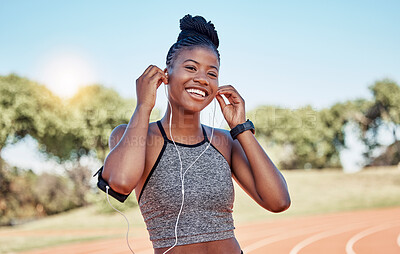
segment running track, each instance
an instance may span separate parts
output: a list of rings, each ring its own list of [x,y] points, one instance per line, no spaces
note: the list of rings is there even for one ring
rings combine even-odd
[[[400,208],[394,208],[366,211],[352,212],[306,217],[286,219],[277,221],[261,222],[236,226],[236,236],[246,254],[318,254],[400,254]],[[125,241],[124,235],[121,231],[121,239],[116,239],[67,245],[38,251],[25,252],[25,254],[44,254],[57,253],[62,254],[66,253],[85,254],[115,254],[130,253]],[[147,237],[143,238],[133,238],[129,240],[136,254],[152,254],[151,245]],[[146,236],[146,232],[141,229]]]

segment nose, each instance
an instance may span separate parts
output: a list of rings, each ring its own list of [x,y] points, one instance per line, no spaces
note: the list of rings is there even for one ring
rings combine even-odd
[[[193,81],[200,83],[200,84],[208,86],[209,85],[209,81],[207,76],[206,73],[205,73],[201,71],[198,72],[197,72],[193,79]]]

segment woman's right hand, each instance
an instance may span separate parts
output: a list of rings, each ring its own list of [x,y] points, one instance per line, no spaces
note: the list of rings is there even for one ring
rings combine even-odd
[[[156,95],[158,87],[163,83],[168,85],[168,80],[165,74],[161,69],[154,65],[150,65],[144,72],[136,81],[137,106],[144,107],[151,111],[155,105]]]

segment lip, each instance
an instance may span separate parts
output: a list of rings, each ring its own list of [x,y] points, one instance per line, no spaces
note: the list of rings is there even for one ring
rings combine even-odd
[[[207,95],[205,97],[201,97],[196,95],[194,95],[190,93],[185,90],[188,95],[193,99],[200,101],[202,101],[206,99]]]
[[[202,87],[192,86],[187,86],[189,87],[185,87],[185,91],[191,96],[191,98],[202,101],[206,99],[209,96],[210,92],[206,89]],[[191,93],[187,92],[187,89],[197,89],[202,91],[205,92],[206,95],[203,97],[198,96],[190,94]]]

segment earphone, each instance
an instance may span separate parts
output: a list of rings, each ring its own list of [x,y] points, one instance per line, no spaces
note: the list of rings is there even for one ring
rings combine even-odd
[[[166,250],[163,254],[165,254],[175,247],[177,245],[178,239],[177,231],[178,227],[179,219],[183,210],[185,189],[184,183],[185,175],[188,171],[203,154],[207,151],[211,144],[213,138],[214,132],[215,126],[214,128],[215,118],[216,104],[216,100],[214,97],[214,105],[212,127],[211,136],[209,142],[207,146],[193,162],[188,166],[184,172],[183,169],[183,164],[179,150],[173,138],[172,133],[172,107],[167,95],[167,91],[166,84],[164,84],[164,89],[165,95],[168,101],[168,106],[170,107],[171,113],[169,119],[169,131],[171,139],[174,145],[177,152],[180,163],[180,172],[181,186],[182,200],[180,209],[176,220],[174,232],[175,232],[175,242],[170,248]],[[113,206],[110,201],[108,191],[110,187],[106,185],[106,190],[107,200],[110,206],[124,217],[127,223],[128,227],[126,235],[126,241],[131,253],[135,254],[130,246],[129,241],[129,222],[125,215],[120,211]],[[168,72],[165,73],[166,77],[168,78]]]

